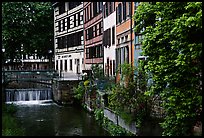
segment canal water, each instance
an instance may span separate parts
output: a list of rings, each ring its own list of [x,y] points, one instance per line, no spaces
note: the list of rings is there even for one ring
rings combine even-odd
[[[60,106],[55,103],[50,99],[49,94],[46,94],[45,99],[43,99],[40,92],[34,90],[34,94],[31,91],[22,93],[24,92],[19,93],[15,91],[15,96],[21,96],[21,98],[17,97],[14,97],[14,101],[11,101],[11,99],[13,91],[7,91],[7,103],[10,104],[12,103],[16,105],[18,109],[15,115],[19,121],[21,126],[25,129],[25,135],[28,136],[107,136],[110,134],[101,127],[95,120],[93,115],[83,109],[82,107],[74,105],[66,106]]]

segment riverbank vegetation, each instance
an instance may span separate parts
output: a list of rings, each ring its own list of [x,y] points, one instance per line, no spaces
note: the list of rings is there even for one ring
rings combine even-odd
[[[15,112],[16,114],[17,109],[15,105],[11,104],[3,104],[2,111],[2,136],[23,136],[24,134],[25,133],[23,128],[21,127],[20,127],[19,123],[14,116]]]
[[[11,64],[16,59],[20,60],[22,55],[22,54],[26,54],[30,55],[34,54],[34,51],[40,58],[43,57],[48,57],[49,55],[48,51],[51,50],[53,51],[54,47],[54,35],[53,26],[54,24],[53,19],[54,13],[52,7],[52,3],[50,2],[2,2],[2,47],[5,48],[5,52],[4,57],[6,59],[10,59]],[[54,52],[50,53],[54,54]],[[45,30],[47,31],[42,31]]]
[[[141,40],[142,48],[142,56],[148,57],[137,70],[129,64],[121,65],[121,81],[112,88],[111,87],[111,92],[108,96],[108,108],[112,109],[124,119],[128,123],[136,120],[137,127],[141,128],[145,119],[149,117],[154,109],[155,111],[155,100],[157,98],[162,115],[162,121],[160,124],[163,130],[162,135],[165,136],[183,136],[202,135],[202,129],[195,134],[195,129],[202,127],[202,67],[202,18],[202,2],[141,2],[137,8],[134,17],[135,25],[135,33],[143,35],[143,40]],[[151,81],[151,84],[146,83]]]
[[[135,31],[136,33],[140,33],[145,37],[142,41],[142,46],[143,56],[148,56],[147,63],[144,68],[146,72],[151,72],[153,81],[153,84],[150,89],[150,90],[145,93],[150,96],[159,95],[163,102],[161,105],[164,110],[166,115],[163,122],[161,124],[164,136],[188,136],[193,135],[194,131],[193,129],[196,124],[202,124],[201,118],[202,108],[202,61],[201,62],[202,53],[202,2],[141,2],[139,5],[135,13],[134,18],[136,24]],[[202,129],[200,134],[202,135]]]

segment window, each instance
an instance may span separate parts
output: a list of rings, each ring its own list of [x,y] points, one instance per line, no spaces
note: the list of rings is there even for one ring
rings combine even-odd
[[[69,2],[69,10],[70,10],[80,5],[82,3],[80,2]]]
[[[63,61],[61,59],[60,61],[60,69],[62,72],[63,68],[63,63],[62,65]]]
[[[65,31],[65,19],[61,20],[63,21],[63,30],[61,31]]]
[[[122,16],[121,3],[118,5],[118,13],[117,11],[118,15],[118,23],[121,23],[122,21]]]
[[[98,12],[97,11],[97,3],[99,2],[93,2],[93,17],[95,17],[96,16]]]
[[[97,36],[96,35],[95,31],[96,32],[95,30],[95,26],[93,26],[93,37]]]
[[[92,17],[92,2],[89,6],[90,16],[90,20]]]
[[[100,26],[99,24],[95,25],[97,26],[97,36],[101,35],[99,34],[100,30],[99,32]]]
[[[115,2],[113,2],[113,11],[115,11]]]
[[[65,2],[59,2],[59,14],[63,14],[65,11]]]
[[[98,36],[97,31],[97,24],[94,26],[95,30],[95,37],[97,37]]]
[[[58,21],[58,31],[61,32],[61,21],[62,20]]]
[[[107,58],[107,75],[109,78],[109,58]]]
[[[70,29],[70,17],[68,17],[67,20],[67,30]]]
[[[116,6],[116,24],[118,24],[118,8]]]
[[[111,36],[110,32],[111,34],[111,30],[109,27],[105,32],[104,30],[103,40],[103,44],[106,48],[106,46],[111,46],[111,38],[110,34]]]
[[[124,49],[125,55],[125,62],[128,63],[129,63],[129,47],[127,45]]]
[[[63,61],[65,62],[64,67],[65,65],[65,71],[67,71],[67,60]]]
[[[111,44],[111,28],[110,27],[107,31],[109,32],[107,32],[108,36],[108,45],[110,48]]]
[[[103,2],[99,2],[99,8],[101,12],[103,8]]]
[[[84,17],[86,23],[87,20],[87,8],[85,8],[84,13]]]
[[[123,4],[123,20],[126,20],[126,2],[122,2]]]
[[[83,12],[80,12],[80,25],[83,25]]]
[[[121,43],[125,42],[124,41],[124,37],[121,37]]]
[[[63,48],[62,44],[63,46],[62,41],[62,37],[60,37],[56,39],[59,39],[57,40],[58,42],[58,47],[56,47],[60,49]]]
[[[81,23],[81,17],[80,12],[76,15],[78,15],[78,27]]]
[[[81,38],[83,35],[83,31],[78,32],[73,34],[68,35],[67,38],[67,44],[66,42],[67,46],[68,47],[78,46],[82,44],[81,42],[82,42]]]
[[[108,15],[108,2],[106,2],[105,7],[105,14],[106,12],[105,17],[109,16]]]
[[[106,17],[106,13],[105,10],[103,10],[103,14],[104,18]],[[103,9],[105,9],[106,5],[106,3],[103,7]]]
[[[113,26],[112,29],[112,44],[115,44],[115,26]]]
[[[87,6],[87,22],[90,18],[90,14],[89,16],[90,11],[89,10],[89,6]]]
[[[109,13],[110,15],[113,11],[112,8],[113,2],[109,2]]]
[[[89,48],[86,48],[86,59],[89,59]]]
[[[110,74],[112,77],[112,60],[110,60]]]
[[[104,52],[103,49],[102,44],[99,45],[100,50],[100,54],[99,57],[103,57]]]
[[[91,28],[88,28],[88,36],[87,40],[89,40],[93,38],[93,27],[89,27]]]
[[[88,30],[89,29],[85,30],[86,40],[90,39],[89,38],[88,34]]]
[[[143,35],[136,35],[135,40],[135,44],[138,45],[136,44],[141,44],[143,39]]]
[[[103,22],[101,22],[103,21],[99,22],[99,35],[102,35],[103,29]]]
[[[132,11],[131,10],[132,5],[131,4],[133,3],[129,2],[128,3],[129,7],[128,5],[129,9],[129,16],[130,16]]]
[[[72,71],[72,59],[70,59],[70,71]]]
[[[70,19],[70,28],[73,28],[75,24],[74,23],[74,16],[71,16]]]
[[[83,46],[84,42],[84,38],[82,34],[81,39],[81,43]]]
[[[121,61],[120,54],[120,49],[116,49],[116,69],[119,69],[120,65],[120,59]]]
[[[56,70],[58,70],[58,60],[56,60]]]
[[[125,38],[125,42],[129,41],[128,40],[128,35],[126,35]]]
[[[115,60],[113,60],[113,75],[115,75]]]
[[[74,27],[78,26],[77,25],[77,20],[78,22],[77,18],[77,14],[75,14],[74,17]]]
[[[62,48],[66,48],[66,37],[64,35],[62,38]]]
[[[101,57],[100,53],[101,51],[100,45],[99,45],[95,48],[97,48],[96,51],[96,57]]]

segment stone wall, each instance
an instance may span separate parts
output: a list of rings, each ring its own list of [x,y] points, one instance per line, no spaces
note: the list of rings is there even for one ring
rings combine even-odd
[[[125,123],[125,121],[119,116],[109,109],[108,108],[104,108],[104,117],[106,117],[110,120],[117,125],[118,125],[127,130],[128,131],[129,131],[134,134],[136,135],[138,131],[136,127],[136,126],[135,122],[133,122],[130,124],[129,125]]]
[[[74,93],[73,88],[75,87],[79,84],[79,80],[53,80],[52,91],[53,89],[53,101],[59,104],[63,104],[64,105],[68,104],[72,104],[74,100],[73,97],[73,91]]]

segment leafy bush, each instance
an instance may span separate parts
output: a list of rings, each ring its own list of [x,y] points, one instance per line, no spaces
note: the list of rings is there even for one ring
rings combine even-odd
[[[98,124],[102,124],[104,115],[103,109],[95,109],[94,113],[95,119],[100,123]]]
[[[161,123],[163,130],[163,135],[172,136],[181,136],[192,135],[192,130],[197,121],[201,121],[200,114],[202,110],[202,48],[202,2],[142,2],[138,6],[134,16],[135,22],[135,29],[136,33],[141,33],[144,37],[142,44],[143,56],[149,56],[147,64],[144,71],[152,73],[153,84],[150,91],[146,94],[154,95],[158,94],[163,102],[162,105],[165,111],[166,116],[163,123]]]
[[[2,116],[2,136],[23,136],[25,132],[23,128],[21,127],[19,127],[19,123],[13,115],[16,113],[17,109],[17,107],[15,105],[11,104],[7,105],[9,104],[4,104],[2,110],[3,108],[2,113],[3,113]]]
[[[84,83],[78,83],[80,84],[76,87],[74,87],[74,98],[75,98],[81,101],[83,98],[85,92],[85,88],[83,84]]]

